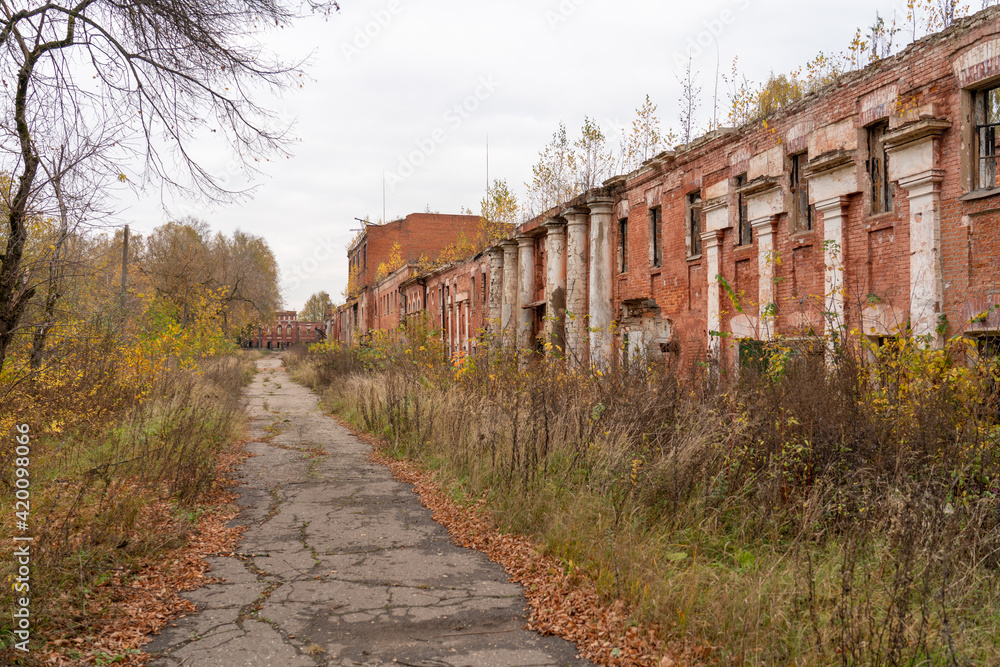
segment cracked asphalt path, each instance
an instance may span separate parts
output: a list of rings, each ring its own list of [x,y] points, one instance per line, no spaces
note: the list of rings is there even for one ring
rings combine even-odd
[[[236,521],[248,527],[235,557],[212,557],[210,574],[224,581],[185,594],[200,610],[161,632],[147,647],[154,667],[373,665],[401,664],[420,667],[544,665],[588,665],[569,642],[524,630],[527,610],[520,586],[510,582],[500,566],[482,554],[453,545],[445,529],[433,521],[410,485],[394,481],[386,469],[366,460],[371,448],[319,410],[315,394],[292,381],[275,356],[258,361],[259,372],[248,391],[251,439],[246,448],[255,455],[240,467],[242,512]]]

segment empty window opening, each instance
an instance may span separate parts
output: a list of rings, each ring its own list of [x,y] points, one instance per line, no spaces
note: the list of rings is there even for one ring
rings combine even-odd
[[[618,263],[619,273],[624,273],[628,272],[628,220],[626,218],[620,220],[618,225],[619,229],[618,240]]]
[[[662,229],[662,211],[660,207],[656,207],[650,210],[650,234],[651,262],[653,267],[662,267],[662,245],[661,241]]]
[[[738,191],[747,185],[747,176],[745,173],[737,176],[735,180],[735,184],[737,191],[738,236],[737,241],[737,245],[751,245],[753,233],[750,223],[748,212],[747,198],[745,194]]]
[[[813,228],[812,211],[809,201],[808,184],[804,178],[802,172],[807,160],[806,152],[792,156],[790,187],[793,201],[792,212],[792,231],[795,232],[811,230]]]
[[[702,230],[702,203],[700,191],[696,191],[688,195],[688,229],[689,245],[688,243],[689,256],[694,257],[702,254],[702,240],[701,236]]]

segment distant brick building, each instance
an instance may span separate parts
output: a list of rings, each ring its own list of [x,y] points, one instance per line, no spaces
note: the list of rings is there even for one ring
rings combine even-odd
[[[366,319],[355,333],[395,326],[400,317],[424,312],[441,331],[450,353],[474,349],[479,331],[489,329],[508,343],[529,350],[549,342],[575,364],[604,366],[634,355],[736,364],[742,351],[777,337],[810,340],[854,330],[875,338],[914,334],[939,347],[946,336],[967,335],[982,348],[995,350],[1000,339],[1000,175],[997,168],[997,129],[1000,125],[1000,8],[991,8],[913,44],[899,54],[847,76],[772,115],[767,122],[719,130],[651,159],[640,167],[519,226],[514,235],[477,256],[421,275],[410,271],[368,285],[372,296],[386,304],[386,320]]]
[[[260,327],[254,336],[247,343],[247,347],[254,349],[278,350],[301,344],[310,344],[320,342],[326,338],[326,322],[308,322],[298,321],[296,311],[280,311],[275,313],[275,321],[272,325]]]
[[[329,325],[329,333],[339,340],[349,341],[374,329],[390,329],[391,313],[398,313],[399,305],[398,293],[387,293],[384,286],[377,295],[372,291],[376,284],[385,283],[385,276],[378,275],[379,266],[387,265],[394,276],[398,267],[391,267],[393,250],[397,245],[400,253],[399,260],[404,267],[415,267],[419,262],[436,260],[441,252],[464,236],[470,242],[479,233],[479,216],[415,213],[401,219],[381,225],[367,224],[348,249],[348,261],[353,293],[346,304],[337,310]],[[383,296],[387,297],[384,303],[379,300]]]

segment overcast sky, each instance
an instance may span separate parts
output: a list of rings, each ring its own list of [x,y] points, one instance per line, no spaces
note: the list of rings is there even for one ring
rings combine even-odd
[[[208,208],[170,199],[161,204],[160,192],[120,199],[121,218],[143,234],[171,218],[194,214],[227,234],[238,228],[266,237],[281,266],[286,307],[299,310],[311,293],[326,289],[338,304],[346,281],[346,246],[359,224],[354,218],[382,219],[382,178],[386,173],[386,213],[389,221],[424,209],[455,214],[464,206],[477,212],[486,186],[486,142],[489,135],[489,178],[505,178],[521,199],[538,153],[562,120],[574,136],[588,114],[609,131],[628,124],[647,93],[658,106],[663,128],[678,127],[679,66],[694,47],[694,68],[700,71],[702,125],[710,115],[717,57],[724,73],[738,55],[741,70],[754,81],[798,67],[820,52],[844,51],[856,28],[872,24],[877,10],[888,16],[906,3],[879,1],[702,0],[698,2],[655,2],[636,0],[508,0],[486,3],[463,0],[341,0],[341,13],[308,19],[266,38],[277,52],[290,59],[312,55],[307,82],[274,103],[276,111],[292,122],[298,142],[291,158],[268,162],[251,202]],[[213,152],[204,159],[219,174],[232,166],[229,156]],[[720,82],[720,116],[725,119],[725,84]]]

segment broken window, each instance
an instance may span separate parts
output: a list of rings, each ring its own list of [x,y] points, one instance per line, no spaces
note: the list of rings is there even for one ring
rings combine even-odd
[[[737,202],[738,224],[737,231],[738,235],[737,242],[737,246],[750,245],[752,242],[752,227],[750,223],[748,212],[747,198],[745,194],[739,191],[747,185],[747,175],[745,173],[737,176],[735,180],[735,185],[737,192]]]
[[[688,243],[689,256],[694,257],[702,254],[702,241],[701,237],[702,225],[701,221],[702,207],[702,203],[700,191],[696,191],[688,195],[688,229],[689,245]]]
[[[812,211],[809,201],[808,184],[801,173],[807,161],[807,153],[801,153],[791,157],[790,189],[793,203],[792,210],[792,231],[797,232],[811,230],[813,225],[812,216]]]
[[[662,229],[662,211],[660,207],[656,207],[650,210],[650,236],[651,262],[653,267],[662,267],[662,245],[661,241]]]
[[[869,153],[868,168],[871,190],[871,212],[874,215],[893,211],[893,197],[888,172],[888,156],[884,141],[884,137],[888,129],[888,120],[868,127],[868,145]]]
[[[627,218],[622,218],[618,224],[618,263],[619,273],[626,273],[628,270],[628,222]]]
[[[976,189],[982,190],[996,188],[999,184],[997,171],[996,130],[1000,122],[1000,86],[988,89],[974,92],[975,140],[977,164],[977,178]]]

